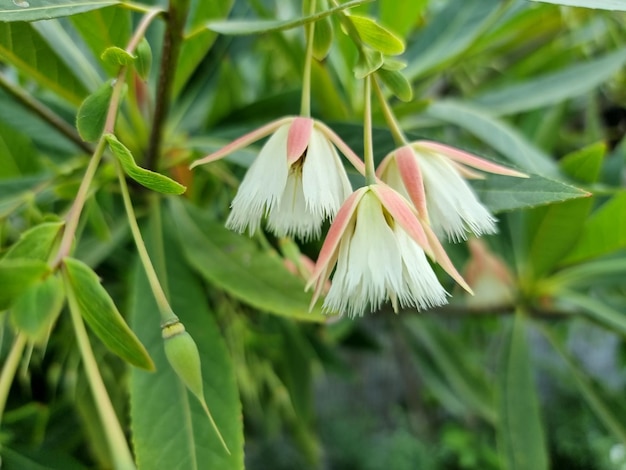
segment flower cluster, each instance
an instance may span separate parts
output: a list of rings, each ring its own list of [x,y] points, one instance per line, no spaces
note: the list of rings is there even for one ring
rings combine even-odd
[[[254,233],[265,219],[268,230],[278,236],[295,236],[305,239],[319,236],[325,219],[332,222],[307,286],[313,289],[312,306],[325,291],[324,311],[361,315],[368,309],[375,312],[388,299],[396,312],[400,306],[424,309],[446,304],[448,295],[435,274],[428,259],[438,264],[467,291],[472,291],[450,260],[440,242],[439,236],[455,241],[466,239],[468,234],[482,235],[496,232],[495,218],[477,198],[465,179],[484,177],[479,171],[518,177],[525,175],[446,145],[429,141],[418,141],[404,145],[387,155],[376,171],[376,182],[353,191],[337,149],[345,156],[360,173],[364,173],[365,164],[334,132],[321,122],[306,117],[288,117],[273,122],[239,138],[220,150],[195,162],[192,166],[215,161],[264,137],[270,136],[247,172],[233,201],[226,226],[236,231]],[[328,290],[328,281],[334,270],[332,284]]]

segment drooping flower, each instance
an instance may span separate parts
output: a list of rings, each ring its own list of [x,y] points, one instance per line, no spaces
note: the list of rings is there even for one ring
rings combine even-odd
[[[387,155],[377,169],[377,174],[381,179],[413,202],[421,217],[430,222],[438,235],[446,235],[449,240],[458,241],[467,238],[467,233],[471,232],[478,236],[496,232],[496,219],[480,201],[465,179],[479,179],[485,176],[467,167],[495,174],[518,177],[527,177],[527,175],[491,162],[455,148],[431,141],[418,141],[399,148]]]
[[[359,167],[363,164],[341,139],[323,123],[305,117],[289,117],[275,121],[237,139],[218,151],[195,162],[191,167],[215,161],[268,135],[272,134],[262,148],[258,156],[249,168],[231,205],[231,212],[226,223],[227,227],[240,233],[248,230],[251,235],[258,229],[263,218],[267,216],[267,224],[270,230],[278,236],[295,235],[306,239],[319,235],[323,221],[334,216],[352,189],[335,146],[341,149],[351,162]]]
[[[368,307],[372,312],[378,309],[389,298],[395,311],[400,307],[429,308],[447,303],[447,293],[438,280],[427,259],[426,254],[436,261],[466,289],[471,290],[454,267],[429,227],[421,224],[409,202],[394,190],[383,184],[374,184],[356,190],[342,206],[329,230],[307,288],[314,286],[313,305],[320,295],[335,265],[335,271],[331,286],[322,308],[328,312],[347,312],[349,316],[362,315]]]

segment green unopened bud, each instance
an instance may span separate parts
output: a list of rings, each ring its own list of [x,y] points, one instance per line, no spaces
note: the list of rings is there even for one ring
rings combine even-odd
[[[139,75],[143,80],[147,80],[150,72],[152,61],[152,52],[149,43],[144,37],[139,43],[135,51],[137,58],[135,64],[136,70]]]
[[[189,390],[196,396],[202,406],[227,453],[231,454],[209,410],[204,397],[200,355],[196,343],[186,330],[183,324],[176,319],[175,321],[167,323],[162,326],[162,337],[164,340],[164,345],[165,353],[169,363],[178,376]]]

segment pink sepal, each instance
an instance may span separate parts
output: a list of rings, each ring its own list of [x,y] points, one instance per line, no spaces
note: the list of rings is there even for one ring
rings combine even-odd
[[[472,295],[474,295],[473,291],[454,266],[435,234],[429,226],[425,224],[424,229],[433,249],[434,255],[434,260],[465,290]]]
[[[308,147],[313,127],[314,122],[311,118],[296,117],[290,125],[287,141],[287,160],[290,166],[292,164],[300,158]]]
[[[335,145],[361,175],[365,175],[365,164],[352,150],[334,131],[324,124],[319,121],[316,121],[316,126],[329,140],[335,144]]]
[[[286,117],[269,123],[247,134],[236,139],[219,150],[200,159],[195,161],[190,166],[190,170],[199,165],[213,162],[247,146],[253,142],[265,137],[273,132],[281,126],[293,120],[293,117]]]
[[[413,150],[410,146],[403,146],[395,152],[397,165],[403,182],[406,189],[419,214],[426,219],[428,219],[428,215],[423,178],[416,156]]]
[[[320,252],[314,269],[306,288],[307,291],[328,267],[333,256],[337,252],[341,239],[347,228],[353,216],[360,201],[364,195],[369,189],[368,187],[363,187],[352,193],[343,204],[337,213],[333,222],[330,227]]]
[[[407,233],[411,238],[415,240],[426,253],[433,258],[432,250],[422,225],[418,219],[417,215],[411,210],[410,203],[394,190],[383,184],[377,184],[369,186],[376,195],[382,204],[395,220]]]
[[[523,178],[528,178],[529,176],[523,173],[499,165],[456,148],[445,145],[437,142],[427,141],[418,141],[412,144],[417,149],[422,148],[436,152],[458,162],[490,173]]]

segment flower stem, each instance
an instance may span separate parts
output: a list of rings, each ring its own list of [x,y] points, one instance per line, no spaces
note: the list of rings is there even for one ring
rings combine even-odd
[[[0,424],[1,422],[9,392],[10,387],[12,383],[21,357],[27,341],[27,337],[22,333],[18,333],[15,339],[8,356],[5,361],[0,376]]]
[[[315,22],[311,22],[305,27],[306,35],[306,51],[303,75],[302,93],[301,100],[301,116],[307,117],[311,117],[311,71],[313,55],[313,46],[315,30]],[[314,14],[316,7],[316,0],[311,0],[309,14]]]
[[[120,164],[116,160],[115,164],[121,192],[128,220],[141,262],[143,266],[150,286],[156,301],[161,317],[162,324],[178,321],[178,317],[174,313],[168,301],[164,290],[161,285],[156,272],[146,248],[145,243],[141,234],[136,218],[123,171]]]
[[[373,78],[374,88],[382,109],[386,121],[396,144],[400,146],[408,144],[408,140],[405,135],[385,97],[377,80]]]
[[[373,149],[372,128],[371,101],[371,75],[369,75],[365,78],[364,87],[364,150],[365,172],[366,183],[369,185],[376,183],[376,179],[374,157]]]
[[[93,351],[90,345],[87,332],[83,322],[75,296],[71,289],[67,289],[67,297],[73,325],[85,371],[103,426],[103,430],[111,452],[115,468],[132,470],[136,468],[125,436],[114,409],[99,371]]]

